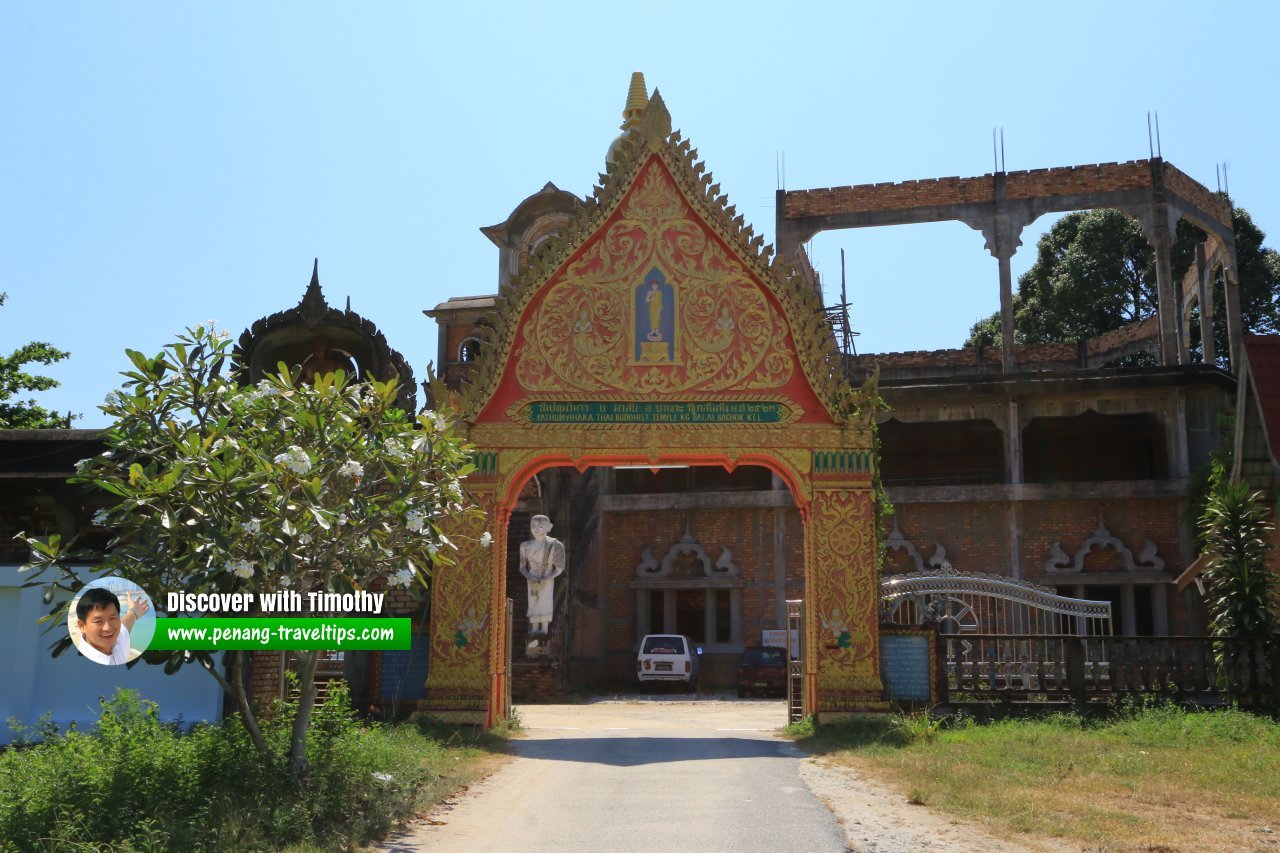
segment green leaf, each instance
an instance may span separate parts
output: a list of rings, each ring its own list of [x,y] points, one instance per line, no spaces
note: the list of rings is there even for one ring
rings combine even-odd
[[[126,349],[125,352],[127,356],[142,375],[136,378],[144,380],[151,378],[152,374],[152,366],[150,360],[140,352],[132,349]]]

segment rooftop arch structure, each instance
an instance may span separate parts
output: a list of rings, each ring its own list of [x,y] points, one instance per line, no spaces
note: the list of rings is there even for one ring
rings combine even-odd
[[[983,235],[986,248],[999,263],[1003,373],[1015,373],[1011,259],[1019,247],[1023,230],[1043,214],[1115,207],[1137,219],[1155,252],[1159,301],[1155,334],[1159,343],[1159,363],[1166,366],[1189,363],[1188,340],[1181,317],[1184,300],[1200,298],[1208,284],[1200,284],[1217,268],[1224,269],[1232,364],[1240,357],[1240,313],[1231,204],[1225,196],[1214,193],[1159,156],[1144,160],[1008,172],[1000,171],[977,177],[955,177],[791,191],[778,189],[776,223],[779,255],[803,262],[801,246],[821,231],[954,220],[963,222]],[[1208,234],[1212,242],[1203,250],[1210,258],[1198,257],[1194,285],[1174,281],[1170,253],[1178,219],[1186,219]]]

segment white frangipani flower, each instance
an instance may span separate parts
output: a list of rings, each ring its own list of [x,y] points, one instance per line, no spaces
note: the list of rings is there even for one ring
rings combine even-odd
[[[341,465],[337,472],[340,476],[349,477],[358,480],[364,476],[364,471],[363,467],[360,463],[353,460],[349,460]]]
[[[251,534],[258,534],[261,530],[261,523],[256,519],[250,519],[249,521],[241,523],[241,527],[244,532]]]
[[[425,526],[426,515],[422,512],[418,510],[409,510],[405,516],[406,528],[412,532],[421,532]]]
[[[305,475],[311,469],[311,461],[304,449],[294,444],[289,450],[274,457],[274,462],[287,468],[298,475]]]
[[[416,574],[413,569],[406,567],[395,572],[387,577],[387,582],[388,586],[407,588],[414,581]]]
[[[248,579],[254,575],[254,569],[251,563],[246,559],[228,561],[224,566],[225,570],[243,579]]]
[[[488,548],[491,546],[493,538],[489,531],[486,531],[481,534],[479,541],[482,548]]]
[[[280,586],[287,588],[292,586],[292,580],[286,576],[281,578],[278,582]]]

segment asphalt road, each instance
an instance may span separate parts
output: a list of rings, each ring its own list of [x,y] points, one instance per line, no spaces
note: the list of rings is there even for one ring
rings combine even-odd
[[[513,743],[518,758],[432,816],[440,825],[419,824],[387,840],[384,851],[664,851],[846,851],[845,832],[799,776],[802,752],[774,734],[785,721],[782,701],[701,700],[625,697],[579,705],[523,706],[518,709],[528,736]]]

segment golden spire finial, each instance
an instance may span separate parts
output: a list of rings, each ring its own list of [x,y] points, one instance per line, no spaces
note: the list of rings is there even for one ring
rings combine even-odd
[[[643,73],[637,70],[632,74],[625,106],[623,112],[624,121],[621,127],[625,130],[630,129],[640,117],[648,103],[647,89]]]

